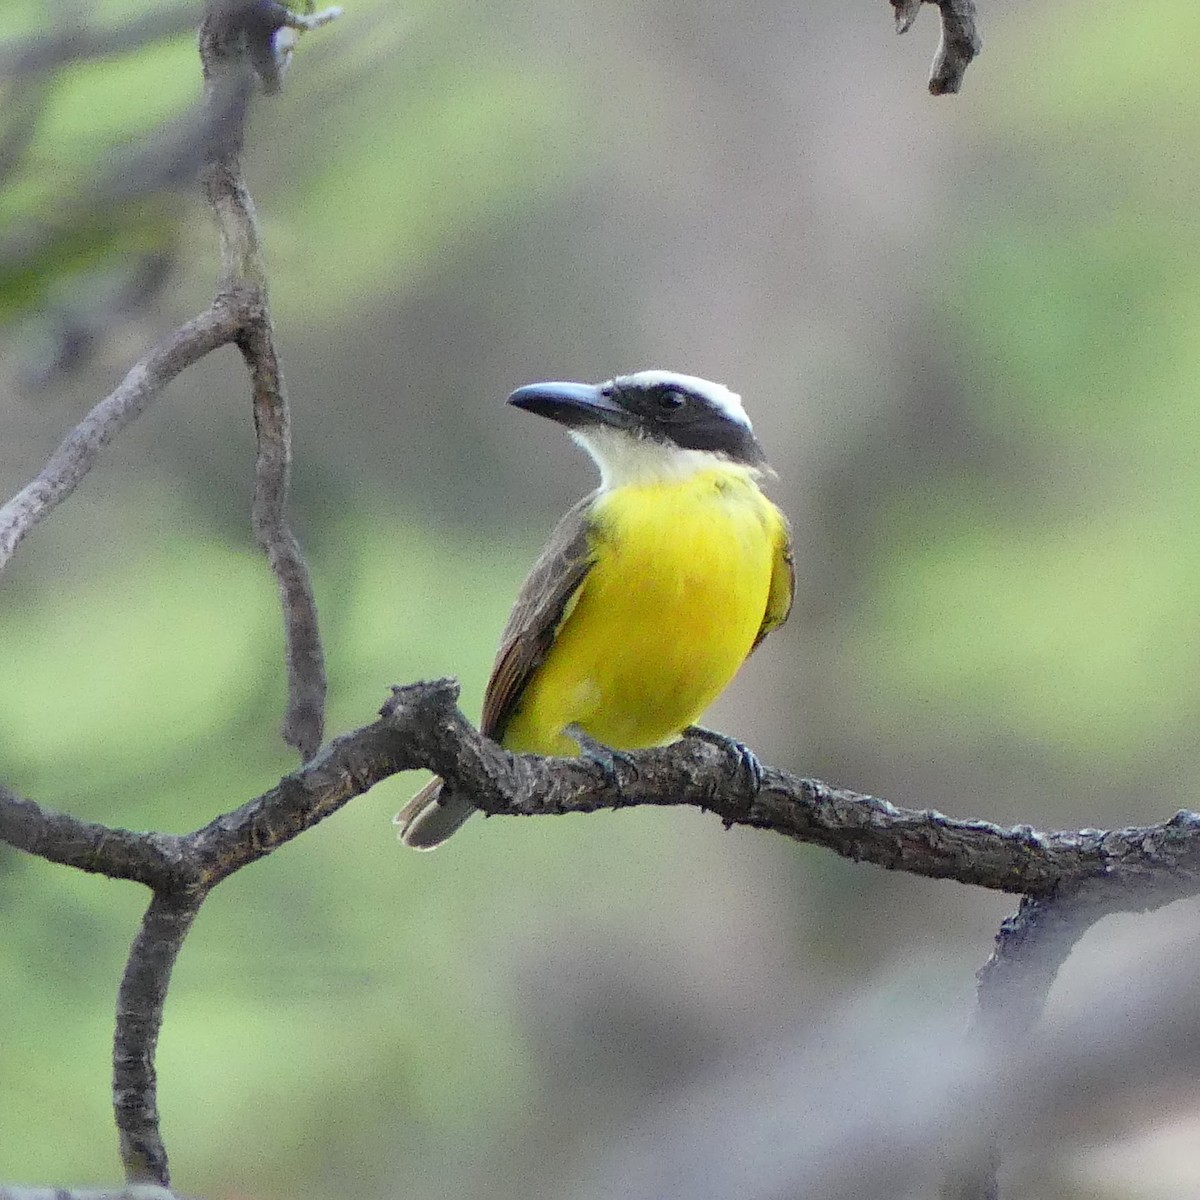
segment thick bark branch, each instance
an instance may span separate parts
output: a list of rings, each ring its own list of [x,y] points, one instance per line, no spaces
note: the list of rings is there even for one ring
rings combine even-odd
[[[169,1182],[167,1155],[159,1131],[156,1091],[155,1053],[170,976],[178,953],[204,895],[161,891],[154,893],[130,952],[118,994],[113,1054],[113,1104],[120,1142],[120,1151],[129,1184],[146,1182],[166,1186]]]
[[[202,891],[308,829],[378,782],[403,770],[426,768],[454,781],[486,814],[522,816],[590,812],[646,805],[698,807],[733,825],[766,829],[857,861],[1049,901],[1069,898],[1088,923],[1109,912],[1147,909],[1200,891],[1200,815],[1183,811],[1162,824],[1122,829],[1045,832],[913,809],[766,766],[758,791],[727,751],[701,739],[633,755],[632,766],[617,761],[615,784],[584,760],[514,756],[480,735],[456,707],[457,685],[445,680],[397,688],[381,720],[335,739],[309,763],[257,798],[185,837],[114,830],[45,810],[0,791],[0,838],[26,851],[78,868],[158,886]],[[1027,907],[1003,934],[988,976],[1022,969],[1041,981],[1052,979],[1056,963],[1029,960],[1032,913],[1043,923],[1056,908]]]
[[[9,839],[5,831],[22,827],[20,814],[7,809],[29,804],[0,792],[0,834],[21,848],[88,870],[130,879],[153,870],[158,881],[180,889],[204,890],[308,829],[378,782],[403,770],[429,768],[469,794],[485,814],[517,816],[586,813],[644,805],[697,807],[732,825],[766,829],[862,863],[942,879],[1074,906],[1069,928],[1111,912],[1146,910],[1200,891],[1200,814],[1183,811],[1161,824],[1120,829],[1044,832],[898,806],[884,800],[766,766],[758,791],[729,751],[693,737],[666,748],[643,751],[615,765],[615,783],[585,760],[513,755],[479,734],[456,707],[457,685],[450,679],[397,687],[378,721],[332,740],[314,759],[260,796],[178,840],[159,834],[111,833],[61,814],[39,827],[37,838]],[[1034,913],[1041,932],[1055,909],[1032,905],[1001,936],[998,964],[986,968],[987,976],[1019,969],[1038,982],[1053,977],[1054,960],[1032,959]],[[129,864],[139,839],[152,839],[154,867]]]
[[[114,831],[41,810],[0,791],[0,838],[54,861],[148,883],[158,889],[134,948],[122,987],[115,1060],[115,1095],[125,1158],[134,1179],[168,1182],[154,1099],[153,1051],[171,966],[194,913],[211,886],[294,838],[379,782],[403,770],[426,766],[471,794],[483,812],[510,815],[585,813],[644,804],[695,806],[725,822],[765,829],[877,866],[1027,895],[1018,913],[1002,930],[992,962],[981,973],[981,1024],[992,1039],[1026,1029],[1036,1019],[1054,974],[1080,932],[1106,912],[1148,909],[1200,891],[1200,815],[1184,812],[1159,825],[1107,831],[1087,830],[1046,833],[911,809],[768,767],[758,791],[729,750],[696,738],[617,762],[615,783],[585,760],[514,756],[480,735],[458,710],[454,681],[442,680],[394,689],[379,721],[337,738],[304,766],[252,801],[184,837]],[[981,1149],[981,1164],[953,1195],[975,1199],[995,1194],[991,1157]]]
[[[108,827],[42,808],[32,801],[21,798],[0,784],[0,841],[51,862],[116,879],[130,880],[154,888],[176,886],[182,867],[180,839],[176,835],[136,832]]]

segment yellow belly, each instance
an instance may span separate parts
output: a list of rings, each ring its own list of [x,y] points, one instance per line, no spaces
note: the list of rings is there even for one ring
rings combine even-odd
[[[784,524],[781,516],[749,477],[709,470],[683,480],[617,489],[598,498],[594,521],[596,559],[545,660],[530,681],[501,741],[515,751],[575,755],[577,744],[562,732],[575,723],[596,740],[613,748],[632,749],[667,743],[697,718],[729,683],[752,647],[763,622]]]

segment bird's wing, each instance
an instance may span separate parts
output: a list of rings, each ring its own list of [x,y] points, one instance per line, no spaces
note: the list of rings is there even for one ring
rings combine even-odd
[[[594,561],[590,537],[590,514],[596,493],[590,494],[573,507],[559,522],[521,589],[504,630],[485,696],[480,729],[486,736],[501,738],[531,677],[544,660],[563,620]]]
[[[785,622],[791,609],[795,591],[795,573],[790,526],[783,514],[779,513],[780,523],[772,575],[764,617],[752,648],[756,648],[767,635]]]

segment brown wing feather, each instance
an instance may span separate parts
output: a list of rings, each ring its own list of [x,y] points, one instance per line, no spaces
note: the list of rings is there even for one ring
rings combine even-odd
[[[589,515],[596,493],[590,494],[569,510],[553,531],[547,545],[522,586],[505,627],[485,695],[480,729],[486,736],[500,739],[531,677],[548,652],[565,610],[592,566]]]
[[[784,517],[763,621],[752,647],[753,652],[767,635],[786,621],[793,602],[795,586],[795,569],[790,526]]]

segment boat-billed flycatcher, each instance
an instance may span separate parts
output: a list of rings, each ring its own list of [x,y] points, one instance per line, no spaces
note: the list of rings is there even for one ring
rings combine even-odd
[[[481,731],[511,751],[553,755],[595,754],[603,747],[623,751],[673,742],[727,686],[746,657],[789,614],[794,582],[788,521],[757,485],[767,465],[738,396],[719,384],[660,370],[648,370],[597,385],[553,382],[518,388],[509,403],[561,423],[590,454],[602,473],[600,487],[565,514],[520,592],[504,632],[484,700]],[[395,817],[403,841],[414,848],[431,849],[453,834],[473,811],[472,801],[434,779]]]

